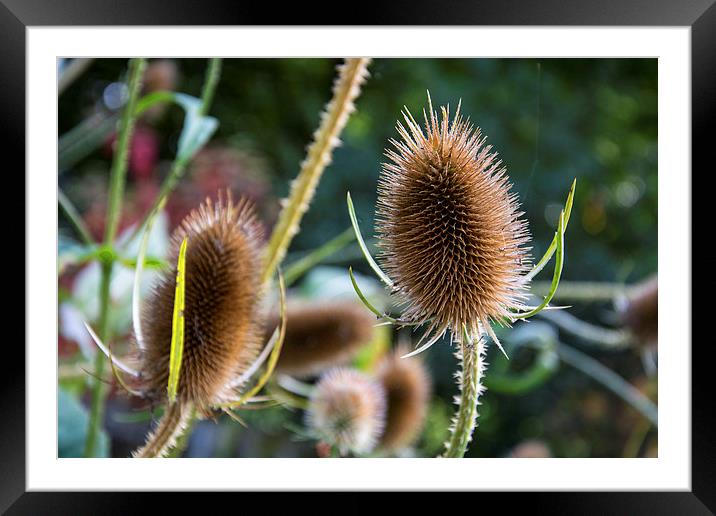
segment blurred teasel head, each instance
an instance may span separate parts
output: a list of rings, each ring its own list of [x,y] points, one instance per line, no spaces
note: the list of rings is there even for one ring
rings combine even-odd
[[[188,215],[172,235],[170,263],[176,264],[179,246],[187,237],[184,319],[185,323],[183,357],[177,395],[180,402],[191,402],[199,408],[205,408],[235,398],[233,382],[255,361],[261,346],[262,322],[258,281],[262,255],[262,227],[255,217],[252,206],[244,199],[235,204],[228,194],[214,203],[210,199]],[[176,265],[157,282],[143,312],[143,349],[140,353],[140,370],[145,392],[149,398],[162,401],[166,398],[169,371],[175,291]]]
[[[278,372],[298,376],[310,376],[318,374],[328,367],[342,364],[353,358],[360,348],[371,341],[374,331],[375,320],[362,306],[350,301],[311,303],[294,302],[288,305],[286,314],[287,326],[283,346],[276,368]],[[271,331],[279,324],[277,316],[266,325],[267,331]]]
[[[399,450],[410,445],[418,435],[424,423],[431,390],[431,380],[422,358],[416,357],[403,359],[399,358],[408,352],[408,346],[398,346],[395,351],[382,360],[378,367],[376,375],[383,387],[386,394],[387,407],[385,428],[381,437],[379,446],[385,450]]]
[[[516,194],[512,193],[504,167],[478,129],[460,115],[460,105],[451,121],[448,107],[442,107],[440,118],[429,101],[428,113],[424,113],[424,129],[407,110],[403,113],[405,125],[399,122],[396,127],[402,141],[390,140],[393,148],[385,151],[389,162],[385,163],[379,179],[376,222],[380,260],[386,272],[394,280],[393,289],[404,299],[403,319],[415,323],[430,322],[429,330],[438,335],[450,328],[459,335],[463,324],[471,334],[478,334],[478,325],[489,326],[490,321],[509,320],[511,312],[522,308],[525,295],[523,274],[528,270],[527,250],[524,246],[529,240],[525,221],[521,219]]]
[[[636,285],[628,297],[620,303],[621,320],[634,337],[639,345],[646,348],[656,348],[658,339],[658,284],[657,275]]]
[[[337,447],[342,455],[350,451],[358,454],[371,452],[378,441],[384,427],[385,411],[385,393],[380,383],[353,369],[338,367],[324,373],[312,392],[306,417],[307,425],[320,439],[333,446]]]

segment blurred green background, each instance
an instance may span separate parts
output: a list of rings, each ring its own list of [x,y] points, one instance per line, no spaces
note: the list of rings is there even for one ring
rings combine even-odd
[[[462,112],[478,125],[507,168],[529,223],[536,258],[542,255],[552,236],[572,178],[579,179],[574,210],[567,234],[563,280],[636,283],[657,271],[657,59],[376,59],[336,152],[291,248],[291,258],[313,249],[349,227],[344,193],[351,192],[365,237],[372,235],[377,179],[389,137],[396,137],[395,124],[404,105],[416,115],[426,106],[428,89],[434,105],[462,103]],[[194,161],[168,209],[170,228],[207,193],[228,185],[255,198],[267,227],[274,222],[280,198],[286,197],[329,96],[338,59],[226,59],[211,113],[221,123],[207,150]],[[557,373],[535,388],[517,395],[488,390],[482,401],[475,441],[467,456],[506,456],[520,443],[536,439],[558,457],[620,457],[631,453],[629,445],[640,455],[656,454],[656,431],[643,423],[643,418],[591,378],[563,364]],[[301,425],[301,414],[274,409],[247,414],[248,430],[226,422],[202,422],[192,436],[186,455],[243,456],[316,456],[311,442],[301,442],[285,426]],[[135,137],[122,227],[127,228],[151,202],[175,152],[183,114],[178,108],[167,108],[142,122]],[[101,235],[112,143],[106,138],[78,150],[68,159],[60,158],[59,185],[77,206],[93,233]],[[126,59],[98,59],[60,96],[58,125],[61,138],[91,116],[113,114],[113,88],[125,73]],[[433,347],[425,357],[433,376],[435,393],[426,429],[414,453],[428,457],[440,452],[456,389],[452,376],[456,362],[446,341]],[[131,422],[132,405],[121,396],[111,396],[106,425],[111,438],[111,454],[123,456],[141,441],[149,421]],[[155,89],[170,88],[199,97],[206,67],[204,59],[177,59],[155,66]],[[636,351],[590,350],[590,354],[632,383],[655,395],[655,377],[645,374],[640,355]],[[612,302],[575,304],[569,313],[608,326],[617,325]],[[353,247],[337,258],[339,269],[324,269],[325,273],[344,275],[348,264],[369,277],[370,271]],[[77,270],[72,268],[60,275],[60,301],[73,303]],[[60,335],[60,359],[70,362],[82,351],[70,334]],[[533,358],[528,349],[517,353],[509,367],[518,371]],[[492,348],[488,360],[497,370],[508,366]],[[60,233],[71,246],[72,232],[60,216]],[[78,383],[64,385],[78,395],[83,391]],[[540,279],[550,279],[549,266]],[[320,287],[310,295],[321,297]]]

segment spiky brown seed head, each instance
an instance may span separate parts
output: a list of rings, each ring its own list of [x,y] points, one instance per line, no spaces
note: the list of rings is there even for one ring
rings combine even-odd
[[[395,282],[394,289],[403,299],[406,308],[402,318],[417,322],[432,321],[429,329],[442,333],[448,328],[459,331],[463,323],[470,331],[477,332],[477,324],[487,325],[490,321],[509,317],[511,309],[519,309],[525,297],[523,275],[528,269],[526,221],[520,219],[516,194],[511,193],[506,171],[478,129],[460,115],[459,107],[452,122],[447,108],[443,107],[440,120],[430,104],[423,129],[408,112],[404,112],[405,126],[398,122],[397,129],[402,141],[391,140],[394,149],[385,150],[389,162],[385,163],[379,179],[376,222],[381,260],[386,272]]]
[[[622,319],[624,323],[637,340],[639,344],[645,347],[656,347],[658,342],[658,278],[655,276],[646,280],[634,288],[634,290],[628,298],[622,311]]]
[[[162,400],[166,397],[171,344],[177,256],[182,240],[187,237],[185,293],[185,337],[178,391],[180,401],[189,402],[204,408],[231,398],[232,381],[251,365],[258,354],[262,329],[258,279],[262,247],[262,227],[254,216],[252,206],[243,199],[234,205],[229,195],[224,201],[220,196],[215,204],[209,198],[197,210],[193,210],[172,235],[170,258],[173,267],[162,276],[145,306],[143,317],[145,349],[141,356],[141,374],[149,398]]]
[[[322,440],[338,448],[343,455],[348,452],[363,453],[370,452],[375,446],[384,427],[386,405],[384,392],[380,383],[356,370],[338,366],[324,373],[312,392],[306,414],[306,423]]]
[[[387,403],[385,428],[380,440],[380,447],[387,450],[398,450],[410,445],[418,435],[424,423],[431,390],[431,379],[422,359],[418,357],[401,359],[410,349],[406,346],[398,346],[395,351],[382,360],[378,367],[376,375],[385,390]]]
[[[375,319],[364,308],[354,302],[339,301],[314,303],[292,302],[288,304],[286,315],[286,333],[276,369],[280,372],[296,376],[307,376],[316,375],[328,367],[343,364],[353,358],[361,347],[373,338]],[[278,317],[272,317],[267,326],[267,330],[270,334],[278,324]]]

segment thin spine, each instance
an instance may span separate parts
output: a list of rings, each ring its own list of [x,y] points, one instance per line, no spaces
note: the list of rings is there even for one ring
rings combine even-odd
[[[293,236],[298,232],[302,216],[307,211],[325,167],[331,163],[333,149],[340,143],[339,136],[346,124],[350,115],[355,109],[354,101],[359,95],[361,86],[368,75],[367,68],[370,58],[349,58],[340,68],[340,74],[334,85],[332,99],[321,116],[321,123],[314,135],[313,143],[309,146],[306,158],[297,177],[292,184],[288,201],[281,213],[268,245],[265,264],[261,279],[262,288],[267,287],[275,271],[284,258]]]
[[[445,443],[446,449],[444,456],[450,458],[460,458],[464,456],[468,444],[471,440],[473,431],[476,426],[478,412],[479,398],[485,392],[485,387],[481,382],[486,364],[484,360],[485,354],[484,340],[479,335],[475,337],[468,336],[466,331],[463,331],[463,337],[456,355],[461,363],[462,369],[456,373],[460,394],[455,399],[458,409],[453,418],[450,429],[451,435],[450,439]]]

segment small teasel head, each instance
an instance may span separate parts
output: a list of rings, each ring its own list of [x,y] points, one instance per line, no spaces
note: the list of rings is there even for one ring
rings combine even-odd
[[[350,301],[308,303],[297,301],[287,305],[287,328],[282,350],[276,367],[278,372],[298,376],[309,376],[318,374],[328,367],[342,364],[353,358],[360,348],[373,338],[375,320],[360,304]],[[272,329],[277,325],[278,317],[267,325],[267,329]]]
[[[638,344],[645,348],[656,348],[658,339],[658,278],[654,276],[637,285],[627,297],[619,303],[621,320],[635,338]]]
[[[423,361],[420,357],[400,358],[408,352],[409,346],[401,344],[389,355],[382,360],[378,367],[376,374],[385,391],[387,404],[385,428],[380,440],[380,448],[387,450],[399,450],[412,444],[419,433],[424,423],[431,391],[431,379]]]
[[[352,452],[360,454],[372,451],[378,441],[383,429],[386,409],[384,392],[380,383],[354,369],[338,367],[324,373],[312,392],[306,417],[307,426],[322,440],[333,446],[337,447],[341,454]]]
[[[432,384],[431,379],[423,361],[420,357],[400,358],[409,351],[409,346],[401,343],[395,350],[381,361],[376,372],[376,376],[383,386],[386,394],[387,407],[386,414],[386,425],[380,443],[381,448],[392,450],[397,450],[411,444],[421,429],[426,415]]]
[[[510,320],[511,311],[522,309],[525,296],[524,274],[528,269],[526,222],[521,219],[516,194],[512,193],[505,169],[478,129],[460,115],[460,105],[451,121],[448,108],[442,107],[440,118],[430,103],[423,128],[406,109],[404,113],[405,126],[399,122],[397,128],[401,141],[391,140],[393,148],[386,151],[387,160],[379,177],[376,223],[380,260],[386,272],[394,281],[393,290],[402,296],[405,307],[403,319],[418,323],[430,322],[429,330],[441,334],[449,328],[458,336],[464,324],[471,334],[478,334],[478,324],[488,326],[491,321]]]
[[[187,237],[183,359],[177,393],[180,402],[190,402],[202,409],[232,398],[232,381],[249,367],[256,358],[260,349],[262,333],[259,280],[262,245],[262,227],[255,217],[252,206],[243,199],[235,204],[227,193],[225,200],[221,195],[216,203],[208,199],[197,210],[193,210],[172,235],[170,263],[174,263],[181,243]],[[150,298],[144,305],[143,322],[145,347],[140,356],[140,370],[145,392],[152,399],[163,401],[166,397],[171,345],[176,271],[176,267],[166,271],[156,286]]]

